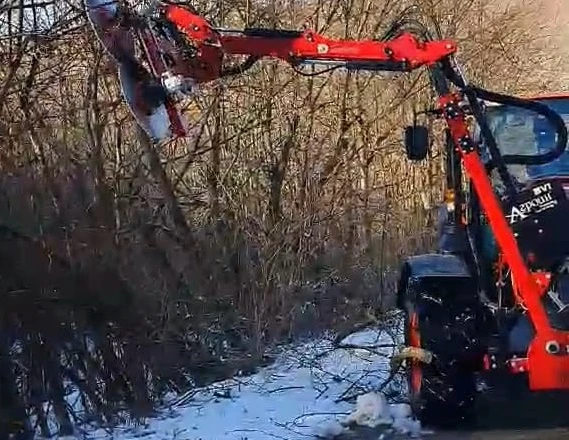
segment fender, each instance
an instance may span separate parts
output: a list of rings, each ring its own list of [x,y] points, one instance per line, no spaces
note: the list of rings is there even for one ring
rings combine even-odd
[[[405,296],[410,279],[427,278],[433,277],[442,278],[471,278],[471,274],[465,261],[457,255],[432,253],[420,255],[412,256],[408,258],[403,262],[398,283],[396,302],[396,307],[401,310],[405,310]]]

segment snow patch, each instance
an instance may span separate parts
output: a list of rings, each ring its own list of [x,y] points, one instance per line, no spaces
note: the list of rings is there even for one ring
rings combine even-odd
[[[331,337],[283,348],[278,355],[275,363],[248,377],[237,377],[175,397],[159,416],[147,421],[143,426],[118,428],[111,434],[101,429],[91,430],[79,438],[94,440],[104,439],[127,440],[143,437],[147,440],[257,440],[280,439],[294,440],[307,439],[334,439],[354,424],[377,429],[379,437],[384,428],[404,434],[417,435],[421,432],[421,425],[412,418],[407,404],[389,404],[385,395],[378,392],[389,374],[389,360],[397,347],[399,336],[384,330],[368,329],[349,336],[336,345]],[[357,395],[356,405],[351,404]]]
[[[382,425],[401,434],[408,434],[413,437],[428,433],[422,429],[420,422],[412,417],[410,405],[406,404],[388,404],[384,394],[375,392],[371,392],[358,397],[355,409],[352,412],[346,419],[344,424],[348,425],[353,424],[375,428]]]
[[[358,396],[355,410],[346,418],[345,423],[350,424],[354,423],[360,426],[376,427],[379,425],[390,425],[393,421],[389,413],[389,408],[384,394],[373,392]]]

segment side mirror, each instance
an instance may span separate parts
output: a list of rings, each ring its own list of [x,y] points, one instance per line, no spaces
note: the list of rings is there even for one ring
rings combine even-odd
[[[405,127],[405,146],[408,159],[414,161],[420,161],[426,159],[429,149],[429,131],[427,127],[419,125],[414,125]]]

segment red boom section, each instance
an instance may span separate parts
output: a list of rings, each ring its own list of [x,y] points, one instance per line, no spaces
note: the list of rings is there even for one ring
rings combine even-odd
[[[219,78],[224,54],[277,58],[292,64],[308,60],[319,61],[333,61],[359,64],[376,64],[385,70],[409,71],[425,65],[429,66],[456,52],[456,44],[450,40],[427,42],[420,41],[411,34],[405,33],[388,42],[368,40],[340,40],[330,39],[309,30],[300,33],[274,31],[273,35],[269,36],[270,31],[265,31],[259,35],[245,32],[234,34],[218,32],[203,18],[183,8],[173,5],[167,5],[165,9],[166,18],[173,23],[186,37],[191,45],[198,49],[198,55],[191,63],[191,76],[199,82],[206,82]]]
[[[529,271],[520,252],[514,236],[509,226],[482,162],[474,147],[468,128],[464,112],[459,108],[459,96],[452,94],[439,98],[439,105],[444,115],[457,150],[461,156],[466,170],[472,181],[497,242],[511,270],[514,281],[536,331],[536,335],[529,348],[527,363],[530,387],[534,390],[557,389],[569,389],[569,332],[563,332],[552,329],[541,299],[548,289],[551,274],[543,272],[533,273]],[[560,350],[558,353],[550,353],[546,348],[556,343]]]
[[[369,40],[354,41],[350,40],[333,40],[311,31],[305,31],[299,38],[279,38],[267,39],[260,37],[243,35],[222,37],[223,47],[227,53],[236,54],[246,54],[279,58],[291,63],[300,60],[340,61],[345,62],[386,62],[401,63],[405,70],[412,70],[425,65],[431,65],[451,54],[457,49],[451,41],[419,42],[413,35],[406,33],[388,43]]]
[[[154,38],[153,35],[144,31],[140,33],[140,35],[143,42],[147,57],[150,62],[150,66],[154,75],[159,78],[167,69],[167,68],[160,56],[157,43]],[[165,104],[165,106],[171,126],[171,129],[174,137],[183,137],[187,135],[179,113],[174,103],[169,99]]]

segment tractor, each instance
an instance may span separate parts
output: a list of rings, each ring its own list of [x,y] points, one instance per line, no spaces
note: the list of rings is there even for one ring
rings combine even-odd
[[[440,211],[436,252],[408,257],[402,264],[397,293],[397,306],[405,315],[405,346],[423,349],[430,355],[408,361],[407,378],[410,401],[414,414],[424,423],[439,426],[469,426],[476,422],[476,403],[482,377],[487,383],[502,383],[514,374],[518,385],[539,390],[558,389],[554,384],[541,384],[539,379],[527,380],[530,368],[546,382],[555,374],[544,360],[529,361],[528,356],[537,333],[531,316],[503,252],[497,244],[496,236],[481,205],[480,197],[463,170],[451,136],[446,130],[446,189]],[[548,285],[540,299],[548,324],[553,330],[569,332],[569,231],[564,223],[569,217],[569,154],[564,143],[557,142],[559,129],[541,113],[511,104],[486,102],[482,106],[489,134],[475,122],[472,129],[474,141],[484,164],[484,170],[525,263],[531,271],[546,273]],[[428,132],[424,126],[414,125],[406,128],[405,143],[408,159],[415,161],[425,160],[429,150]],[[569,93],[531,98],[558,114],[565,121],[569,120]],[[565,357],[569,348],[552,339],[546,342],[546,352],[553,357]],[[560,380],[568,381],[565,375]]]

